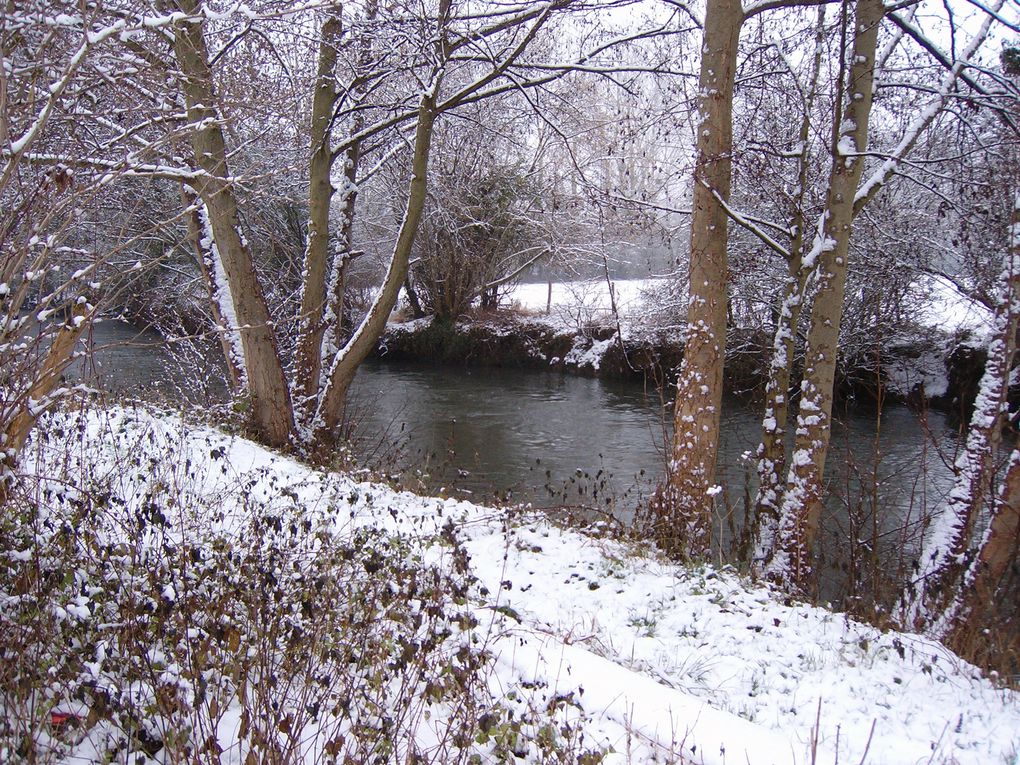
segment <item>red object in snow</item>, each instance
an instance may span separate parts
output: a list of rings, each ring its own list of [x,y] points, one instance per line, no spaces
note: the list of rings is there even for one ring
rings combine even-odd
[[[51,726],[57,730],[61,730],[73,726],[77,726],[80,721],[79,716],[73,713],[55,711],[51,711]]]

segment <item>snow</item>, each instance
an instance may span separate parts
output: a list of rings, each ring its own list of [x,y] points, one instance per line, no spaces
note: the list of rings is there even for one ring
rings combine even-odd
[[[926,297],[915,317],[916,321],[924,326],[939,328],[950,334],[969,332],[975,335],[975,340],[982,345],[983,339],[992,328],[992,312],[983,304],[964,295],[953,285],[940,278],[924,278],[917,281],[917,287]]]
[[[857,151],[855,141],[851,135],[842,135],[840,138],[836,148],[839,155],[849,157],[855,155]]]
[[[936,330],[948,336],[970,333],[979,346],[991,327],[991,310],[963,294],[952,284],[942,278],[922,277],[915,282],[915,294],[921,296],[918,310],[911,318],[923,327]],[[609,287],[605,278],[587,281],[555,282],[552,286],[551,312],[546,320],[560,329],[577,329],[576,324],[583,319],[612,321]],[[641,328],[642,322],[655,307],[655,297],[670,288],[670,279],[655,277],[643,279],[624,279],[611,281],[625,339]],[[928,360],[922,370],[896,370],[896,374],[903,378],[895,387],[909,393],[913,385],[923,380],[928,393],[937,395],[945,390],[946,381],[942,358],[932,361]],[[529,313],[543,314],[548,306],[548,282],[517,284],[505,297],[509,304]],[[832,240],[819,236],[805,259],[805,268],[812,267],[820,253],[832,247]],[[824,229],[825,217],[818,221],[818,232]],[[783,305],[783,311],[790,311],[790,305]]]
[[[204,202],[199,202],[197,209],[202,230],[202,237],[200,242],[214,288],[214,296],[225,324],[222,329],[226,334],[235,367],[243,373],[246,369],[244,362],[244,345],[242,341],[235,309],[235,304],[230,284],[213,231],[209,211]],[[246,381],[242,381],[242,387],[246,386]]]
[[[600,369],[604,355],[613,345],[619,342],[614,336],[605,340],[589,342],[586,338],[580,337],[575,338],[575,344],[568,353],[564,356],[563,361],[566,365],[575,366],[580,369],[589,367],[596,371]]]
[[[585,307],[595,315],[606,316],[610,314],[612,305],[607,281],[602,279],[568,282],[555,282],[552,286],[552,306],[554,312],[573,307]],[[668,281],[660,278],[616,280],[612,282],[617,308],[622,315],[628,315],[640,310],[645,302],[645,296],[648,292],[664,285]],[[541,312],[547,308],[549,286],[547,282],[516,285],[508,294],[506,299],[511,305],[516,304],[526,311]]]
[[[474,629],[493,657],[485,679],[492,698],[510,706],[557,707],[584,732],[585,742],[609,749],[603,763],[657,763],[682,751],[694,763],[904,763],[1015,763],[1020,746],[1020,695],[997,689],[942,645],[919,636],[879,630],[827,610],[790,601],[729,571],[703,566],[687,568],[663,561],[647,549],[562,528],[538,514],[497,510],[450,499],[422,497],[359,480],[348,474],[319,472],[241,438],[145,410],[116,409],[85,414],[81,428],[59,418],[43,425],[25,469],[54,475],[113,476],[130,505],[151,497],[152,465],[174,472],[175,510],[181,534],[192,524],[218,524],[227,529],[246,503],[259,502],[281,510],[298,506],[344,534],[363,526],[407,533],[428,561],[446,555],[438,537],[448,522],[464,544],[476,582],[470,600],[479,623]],[[69,467],[60,434],[81,434],[78,464]],[[219,730],[222,747],[230,750],[238,712],[232,708]],[[419,720],[421,741],[434,740],[436,718]],[[69,604],[81,618],[88,618],[85,599]],[[482,762],[496,761],[484,744],[476,744]],[[539,752],[532,747],[520,761],[539,761]],[[217,507],[214,517],[201,512],[202,507]],[[809,753],[817,738],[816,759]]]

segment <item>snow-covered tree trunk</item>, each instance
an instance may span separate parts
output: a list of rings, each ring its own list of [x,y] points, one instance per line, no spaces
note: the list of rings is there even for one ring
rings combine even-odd
[[[216,278],[222,269],[208,221],[208,213],[200,199],[187,186],[182,186],[181,194],[185,209],[189,240],[195,252],[197,265],[209,299],[210,312],[219,337],[224,356],[229,387],[233,395],[240,395],[247,391],[247,379],[245,374],[243,352],[240,346],[240,338],[236,324],[227,319],[233,314],[232,301],[225,278]]]
[[[956,463],[957,477],[945,507],[934,518],[926,534],[919,563],[921,570],[906,599],[905,619],[908,625],[919,629],[940,621],[936,631],[943,632],[953,623],[960,605],[969,602],[972,608],[978,604],[972,599],[990,597],[1016,542],[1017,486],[1020,481],[1017,454],[1013,453],[1005,481],[997,499],[993,499],[1002,429],[1009,414],[1008,405],[1009,384],[1020,324],[1020,195],[1015,196],[1011,225],[1010,247],[1000,280],[1001,287],[988,346],[986,363],[975,402],[965,448]],[[975,525],[985,510],[989,510],[991,521],[984,539],[977,550],[971,549]],[[973,591],[979,581],[984,589],[981,593]]]
[[[732,104],[738,43],[744,14],[739,0],[707,0],[699,90],[699,109],[690,254],[690,276],[686,342],[677,385],[672,450],[665,486],[660,497],[664,522],[670,525],[661,539],[672,554],[695,557],[704,555],[710,549],[716,460],[718,449],[727,317],[727,217],[724,206],[730,192],[732,155]]]
[[[758,448],[759,491],[756,500],[755,539],[752,557],[759,565],[772,555],[784,489],[781,472],[785,462],[785,429],[789,410],[787,396],[789,386],[794,334],[803,304],[805,287],[812,269],[804,267],[798,255],[803,241],[796,235],[791,246],[790,274],[777,326],[767,386],[762,441]],[[932,97],[908,124],[895,148],[856,190],[852,215],[854,220],[883,188],[910,153],[925,131],[943,110],[955,91],[961,75],[988,40],[995,14],[1003,6],[1003,0],[997,0],[989,6],[989,13],[958,59],[950,66]],[[904,33],[900,30],[887,46],[885,55]],[[813,255],[808,259],[817,265],[819,259]],[[794,265],[800,268],[794,280]]]
[[[177,0],[177,7],[189,17],[174,25],[174,51],[183,76],[181,86],[186,98],[188,119],[191,125],[190,138],[196,164],[204,173],[194,184],[209,213],[209,223],[229,287],[240,334],[251,399],[251,412],[253,423],[266,443],[276,446],[288,445],[292,429],[292,415],[289,391],[278,351],[273,325],[249,247],[242,233],[239,213],[231,178],[204,37],[204,16],[197,0]]]
[[[351,137],[342,155],[344,170],[340,195],[340,223],[336,239],[336,249],[326,286],[327,307],[323,342],[320,348],[320,365],[334,358],[339,349],[344,328],[345,300],[349,265],[358,254],[354,250],[354,227],[358,195],[358,173],[361,155],[361,141],[354,136],[363,128],[363,119],[359,113],[354,116]],[[320,377],[320,393],[324,382]]]
[[[960,636],[982,625],[990,614],[995,613],[998,607],[997,596],[1010,568],[1015,567],[1020,557],[1020,449],[1013,449],[1000,492],[995,503],[987,531],[979,547],[979,551],[965,573],[960,586],[956,588],[954,601],[946,611],[934,632],[950,645],[955,645]]]
[[[814,53],[810,76],[806,88],[801,88],[803,114],[798,137],[800,150],[797,188],[794,196],[795,206],[790,228],[793,232],[787,264],[788,270],[783,297],[776,320],[773,347],[765,393],[762,439],[756,451],[759,486],[755,501],[752,534],[751,559],[760,562],[771,548],[778,523],[784,480],[786,445],[785,441],[789,412],[789,394],[795,348],[795,338],[801,315],[807,273],[803,266],[806,217],[805,209],[810,155],[809,148],[813,109],[821,66],[824,41],[825,6],[820,6],[818,10]]]
[[[322,340],[325,329],[324,314],[327,298],[327,273],[330,259],[329,244],[329,218],[333,192],[331,174],[334,158],[331,144],[332,126],[337,95],[336,82],[337,47],[342,33],[342,25],[338,10],[327,11],[320,33],[317,74],[312,102],[309,181],[309,212],[299,315],[299,334],[296,347],[294,404],[296,421],[305,428],[310,414],[314,410],[320,386]]]
[[[354,101],[348,138],[339,152],[343,173],[339,194],[340,222],[333,260],[326,285],[326,306],[325,329],[319,350],[320,367],[332,361],[341,346],[341,339],[344,329],[345,301],[348,267],[356,255],[354,248],[354,229],[358,197],[358,179],[362,150],[361,133],[365,125],[365,114],[363,108],[357,108],[365,98],[372,75],[375,37],[372,28],[378,16],[378,0],[367,0],[364,11],[363,30],[358,39],[359,52],[356,71],[347,91]],[[326,383],[319,374],[319,395]]]
[[[847,261],[855,195],[862,175],[872,101],[878,30],[885,10],[881,0],[859,0],[854,13],[853,42],[844,109],[836,136],[823,223],[803,265],[816,268],[816,285],[809,330],[794,447],[773,553],[765,571],[771,578],[788,583],[805,585],[812,570],[812,553],[822,510],[825,461],[831,433],[831,416],[839,335],[847,273]]]
[[[377,342],[394,307],[406,277],[412,249],[426,199],[428,162],[436,113],[436,94],[440,78],[437,71],[430,88],[422,95],[418,109],[408,197],[402,221],[383,283],[367,314],[351,338],[335,356],[326,372],[326,380],[315,419],[315,439],[317,444],[328,446],[335,438],[336,429],[341,420],[347,392],[358,368]]]

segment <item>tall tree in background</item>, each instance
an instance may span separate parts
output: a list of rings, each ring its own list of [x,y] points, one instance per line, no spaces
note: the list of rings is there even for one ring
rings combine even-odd
[[[202,224],[225,276],[224,290],[231,298],[224,313],[234,316],[240,337],[244,372],[251,400],[253,421],[260,435],[270,445],[281,446],[287,443],[291,432],[292,410],[289,390],[263,290],[250,249],[244,235],[237,197],[232,184],[228,155],[206,43],[204,10],[196,0],[177,0],[176,7],[184,16],[174,25],[173,38],[175,56],[181,71],[181,86],[186,100],[188,121],[193,127],[190,138],[195,163],[201,174],[195,182],[196,191],[202,202]]]

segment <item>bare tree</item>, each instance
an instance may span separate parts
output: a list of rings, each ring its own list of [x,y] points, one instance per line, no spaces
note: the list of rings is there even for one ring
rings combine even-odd
[[[90,5],[75,16],[53,16],[45,3],[28,2],[4,9],[0,17],[0,283],[0,505],[5,498],[21,452],[37,419],[69,391],[62,375],[78,352],[78,342],[97,312],[101,266],[118,244],[107,246],[105,237],[86,249],[68,243],[84,209],[110,199],[117,182],[134,174],[137,157],[125,149],[124,134],[94,112],[98,91],[125,78],[127,69],[138,72],[145,62],[127,62],[120,40],[170,24],[164,17],[127,18]],[[105,161],[85,172],[65,153],[85,117],[96,117],[93,139],[102,133],[104,142],[121,158]]]
[[[980,626],[996,609],[993,601],[1011,562],[1015,562],[1020,545],[1020,448],[1010,448],[1008,461],[996,491],[1003,426],[1010,417],[1008,395],[1020,324],[1020,192],[1016,192],[1011,223],[1011,241],[1000,278],[1000,287],[986,361],[965,447],[957,463],[957,478],[945,508],[935,518],[922,548],[920,576],[912,583],[906,604],[906,622],[914,628],[927,628],[942,638],[965,632],[976,619]],[[985,531],[975,539],[979,522],[985,524]]]
[[[706,554],[710,545],[715,466],[718,449],[727,315],[727,219],[724,206],[729,196],[731,174],[733,90],[740,30],[744,16],[739,0],[709,0],[706,9],[700,81],[700,117],[697,129],[697,157],[694,175],[694,204],[691,224],[690,277],[686,343],[677,385],[672,452],[667,471],[667,482],[657,499],[664,524],[671,526],[661,537],[673,554],[698,557]]]
[[[254,427],[269,444],[314,449],[330,444],[342,416],[346,393],[356,371],[381,334],[405,278],[424,202],[433,125],[441,114],[495,95],[532,88],[555,80],[571,69],[570,62],[548,67],[527,57],[546,26],[569,11],[584,10],[582,3],[559,0],[509,11],[466,9],[445,1],[434,8],[412,12],[402,7],[382,9],[370,2],[359,17],[350,8],[327,10],[319,32],[318,70],[311,117],[311,172],[308,235],[302,279],[298,342],[293,369],[288,370],[254,260],[243,235],[239,198],[232,177],[221,109],[217,106],[216,77],[207,43],[210,23],[201,3],[185,0],[175,5],[183,14],[174,26],[174,47],[191,126],[191,148],[199,174],[195,183],[225,280],[218,294],[229,294],[241,343]],[[380,161],[410,146],[410,184],[382,286],[363,320],[344,344],[339,345],[344,270],[353,254],[352,241],[360,164],[368,141],[383,142],[390,141]],[[342,45],[344,16],[357,20],[355,71],[344,87],[338,87],[338,52]],[[333,248],[329,212],[333,195],[331,169],[338,158],[344,158],[339,247]],[[614,46],[615,40],[599,40],[574,59],[589,62]],[[398,50],[402,57],[394,69],[381,68],[373,50]],[[336,124],[346,125],[348,136],[335,145],[331,137]]]

